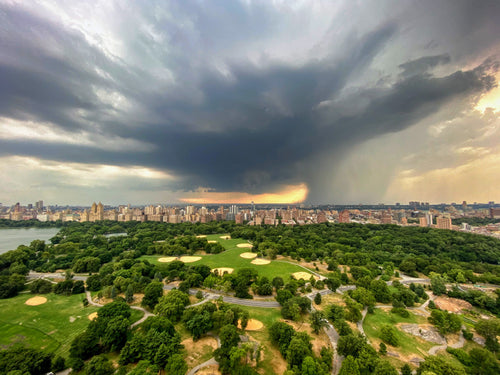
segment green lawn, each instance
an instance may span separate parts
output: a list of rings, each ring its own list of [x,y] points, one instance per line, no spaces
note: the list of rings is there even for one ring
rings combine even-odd
[[[47,303],[36,306],[25,306],[25,301],[32,297],[32,294],[23,294],[13,298],[0,300],[0,343],[1,347],[9,346],[16,343],[20,343],[37,348],[45,349],[50,352],[67,357],[71,342],[76,336],[85,330],[89,322],[88,315],[98,310],[98,308],[91,306],[83,308],[82,302],[83,294],[68,296],[51,294],[43,295],[48,299]]]
[[[202,264],[207,265],[211,268],[225,267],[232,268],[236,271],[242,268],[251,268],[256,270],[260,276],[266,276],[271,280],[277,276],[281,276],[286,282],[292,273],[306,271],[297,265],[276,261],[272,261],[267,265],[255,265],[251,263],[252,259],[246,259],[239,256],[242,253],[252,251],[248,248],[238,248],[236,244],[247,243],[247,241],[240,239],[234,239],[226,240],[219,238],[224,235],[218,234],[216,235],[207,235],[207,240],[216,240],[227,250],[218,254],[201,255],[201,260],[188,264]],[[157,261],[163,256],[154,255],[156,256],[142,256],[140,259],[148,260],[151,264],[166,264]]]
[[[387,324],[394,326],[399,323],[425,324],[428,321],[423,317],[410,313],[409,318],[404,318],[396,314],[387,313],[380,309],[375,309],[374,314],[367,314],[367,315],[363,323],[363,328],[368,338],[378,340],[380,337],[379,331],[382,324]],[[409,354],[413,353],[422,355],[427,353],[430,348],[436,344],[419,340],[414,336],[397,329],[397,337],[400,343],[399,347],[395,348],[388,346],[388,351],[397,351],[403,354]]]

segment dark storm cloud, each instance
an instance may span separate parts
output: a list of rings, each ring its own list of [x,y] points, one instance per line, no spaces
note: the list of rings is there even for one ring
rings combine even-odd
[[[180,178],[166,188],[187,190],[206,186],[221,191],[266,192],[283,184],[308,183],[314,200],[321,200],[327,187],[319,186],[318,177],[325,172],[314,168],[319,157],[346,149],[367,140],[389,133],[403,130],[436,112],[445,104],[466,95],[479,95],[491,89],[495,82],[492,75],[499,69],[493,59],[467,71],[455,70],[438,77],[432,74],[433,68],[453,62],[453,54],[446,52],[409,59],[406,55],[396,62],[401,70],[379,85],[350,87],[403,32],[405,21],[396,19],[385,20],[367,30],[352,32],[345,43],[324,43],[329,49],[321,56],[298,64],[280,59],[252,62],[226,52],[232,48],[239,49],[244,41],[265,38],[278,20],[279,13],[260,3],[250,11],[244,4],[230,2],[231,9],[195,5],[185,2],[173,2],[182,22],[153,22],[154,14],[148,9],[143,16],[151,19],[153,31],[168,36],[166,46],[151,36],[131,37],[130,46],[134,53],[129,60],[144,58],[145,64],[128,64],[127,60],[104,53],[79,32],[22,9],[0,5],[0,19],[4,36],[0,42],[0,117],[48,122],[77,136],[85,132],[111,138],[136,140],[153,146],[148,152],[124,148],[119,151],[81,145],[0,139],[0,155],[26,155],[63,162],[77,162],[126,166],[145,166],[167,171]],[[498,11],[498,5],[469,7],[468,2],[443,2],[440,6],[452,14],[465,16],[460,32],[467,33],[475,27],[485,46],[491,46],[493,37],[482,37],[499,27],[489,21]],[[116,104],[109,93],[117,93],[127,99],[127,107]],[[167,80],[157,75],[166,70],[174,77]],[[261,28],[254,27],[256,19],[261,20]],[[470,18],[462,14],[469,11]]]
[[[405,77],[408,77],[414,75],[421,74],[426,72],[430,69],[436,66],[449,63],[451,59],[448,54],[444,54],[440,55],[430,56],[425,56],[415,60],[399,65],[399,67],[404,70],[401,74]]]

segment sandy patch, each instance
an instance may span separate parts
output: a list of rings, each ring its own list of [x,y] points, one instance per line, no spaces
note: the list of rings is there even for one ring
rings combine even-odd
[[[167,263],[171,262],[177,259],[176,257],[163,257],[158,259],[158,262]]]
[[[217,243],[217,241],[215,240],[209,240],[206,242],[211,243]]]
[[[190,263],[198,261],[202,259],[201,257],[197,256],[181,256],[179,260],[185,263]]]
[[[204,235],[196,235],[196,238],[205,238],[208,236]]]
[[[188,338],[182,341],[181,343],[185,348],[188,354],[185,359],[190,369],[202,363],[202,356],[206,354],[206,353],[210,353],[217,349],[217,340],[213,337],[209,336],[205,336],[194,342],[192,338]],[[198,375],[201,372],[197,372]],[[210,372],[206,374],[211,374]]]
[[[226,271],[229,274],[233,273],[234,269],[232,268],[222,267],[218,267],[220,268],[216,268],[212,269],[212,272],[217,271],[219,275],[223,275]]]
[[[252,248],[253,246],[252,244],[246,243],[240,243],[242,244],[237,244],[237,247],[240,248]]]
[[[69,318],[70,323],[72,323],[77,319],[75,317],[71,316]]]
[[[47,298],[45,297],[40,296],[36,296],[29,299],[25,302],[25,304],[31,306],[35,306],[43,304],[47,302]]]
[[[317,281],[318,277],[311,274],[307,272],[296,272],[291,275],[293,275],[295,279],[303,279],[306,281],[310,280],[311,276],[313,276]]]
[[[211,365],[203,368],[196,372],[197,375],[221,375],[221,373],[218,368],[218,365]]]
[[[221,239],[228,240],[232,238],[229,236],[220,236]]]
[[[253,259],[257,257],[257,254],[256,253],[246,252],[241,254],[240,253],[240,257],[247,259]]]
[[[263,259],[255,259],[250,263],[257,265],[266,265],[271,263],[271,261]]]
[[[97,318],[98,315],[97,312],[96,312],[89,314],[88,317],[89,320],[93,320]]]
[[[440,309],[450,311],[448,312],[458,313],[462,311],[464,309],[471,309],[472,305],[466,301],[454,298],[439,296],[434,301],[435,305]]]
[[[255,319],[249,319],[247,325],[245,329],[247,331],[256,331],[262,329],[263,325],[263,323]],[[241,329],[241,321],[238,321],[238,328]]]

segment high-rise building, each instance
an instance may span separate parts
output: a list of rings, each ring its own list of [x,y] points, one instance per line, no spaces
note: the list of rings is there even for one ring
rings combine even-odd
[[[43,210],[43,200],[38,200],[40,201],[37,201],[35,205],[36,209],[38,212],[42,212]]]
[[[338,223],[349,223],[350,221],[350,214],[348,210],[344,210],[339,213]]]
[[[452,229],[452,224],[451,217],[449,216],[440,216],[436,218],[436,227],[439,229]]]

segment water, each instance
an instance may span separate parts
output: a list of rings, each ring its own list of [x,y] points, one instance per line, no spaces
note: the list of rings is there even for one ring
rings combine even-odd
[[[13,228],[11,229],[0,229],[0,254],[6,252],[10,250],[14,250],[20,245],[24,245],[28,246],[34,239],[44,240],[47,244],[49,239],[53,237],[59,232],[60,228]]]

